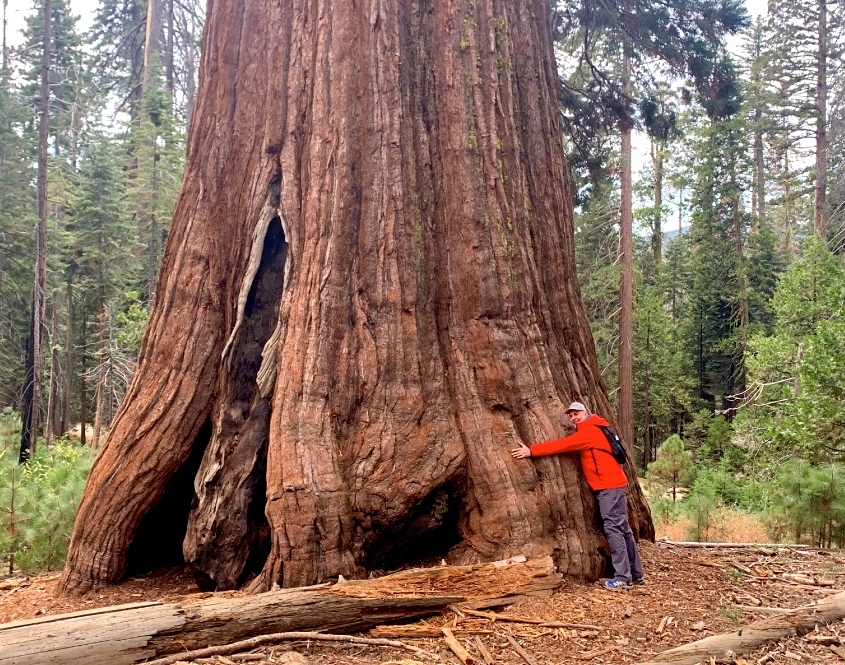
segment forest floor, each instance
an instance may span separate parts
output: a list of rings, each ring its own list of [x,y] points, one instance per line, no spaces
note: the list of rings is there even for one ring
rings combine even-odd
[[[500,665],[523,665],[527,662],[512,645],[514,641],[537,663],[637,663],[660,651],[718,633],[730,632],[767,614],[751,607],[794,608],[845,589],[845,551],[816,551],[793,548],[690,548],[658,542],[641,544],[647,583],[630,591],[608,591],[596,584],[583,584],[567,581],[549,597],[528,599],[498,611],[505,616],[547,621],[595,625],[597,630],[546,628],[522,622],[459,617],[450,610],[413,625],[451,628],[479,664],[483,662],[474,641],[478,637]],[[141,578],[133,578],[105,590],[78,597],[56,597],[57,574],[0,580],[0,623],[109,605],[168,598],[198,591],[189,576],[181,570],[168,570]],[[406,665],[438,663],[444,665],[461,664],[441,639],[402,639],[423,651],[417,653],[396,648],[340,643],[297,642],[259,648],[250,653],[187,661],[205,664],[262,663],[303,663],[328,665],[379,664]],[[776,641],[731,663],[830,663],[845,662],[832,648],[813,639],[813,635],[845,635],[845,621],[838,621],[808,636]]]

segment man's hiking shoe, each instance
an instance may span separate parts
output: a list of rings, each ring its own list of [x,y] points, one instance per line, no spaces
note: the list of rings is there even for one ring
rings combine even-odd
[[[624,580],[614,578],[607,581],[603,585],[605,589],[616,591],[617,590],[631,590],[633,587],[633,585],[624,581]]]
[[[633,578],[633,584],[636,585],[643,585],[646,583],[645,582],[644,578]]]

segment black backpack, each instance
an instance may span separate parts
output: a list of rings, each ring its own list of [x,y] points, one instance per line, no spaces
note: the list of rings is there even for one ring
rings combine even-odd
[[[599,429],[603,432],[611,447],[611,454],[618,463],[622,465],[626,462],[628,458],[626,450],[620,437],[613,430],[606,426],[598,425]]]

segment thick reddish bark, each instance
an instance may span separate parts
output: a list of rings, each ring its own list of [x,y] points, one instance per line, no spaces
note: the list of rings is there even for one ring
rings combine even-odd
[[[96,464],[79,511],[62,587],[72,591],[115,580],[125,571],[128,546],[146,532],[141,522],[156,504],[166,505],[180,476],[192,476],[191,448],[198,465],[184,546],[185,556],[219,588],[241,584],[257,560],[255,590],[312,583],[340,574],[350,577],[433,553],[458,563],[554,553],[563,573],[596,578],[604,565],[593,499],[573,459],[513,460],[510,448],[564,434],[564,407],[575,397],[609,415],[575,273],[570,187],[561,143],[549,8],[545,1],[439,0],[414,4],[388,0],[334,6],[329,0],[276,3],[215,0],[209,5],[200,89],[191,129],[186,171],[137,372]],[[639,488],[632,494],[633,522],[641,535],[654,535]]]

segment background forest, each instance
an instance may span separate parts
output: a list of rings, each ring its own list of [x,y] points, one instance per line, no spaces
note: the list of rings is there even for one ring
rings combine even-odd
[[[845,93],[845,5],[833,0],[770,0],[767,15],[751,21],[737,2],[597,3],[562,0],[555,5],[564,125],[576,194],[576,248],[581,286],[606,384],[619,409],[620,428],[631,444],[664,532],[680,524],[692,538],[762,537],[840,547],[845,541]],[[0,556],[11,569],[60,567],[86,473],[132,375],[179,184],[195,92],[204,8],[195,0],[100,0],[91,29],[82,31],[66,0],[44,0],[31,7],[21,47],[8,47],[4,28],[0,96]],[[714,37],[730,35],[730,49],[713,49]]]

